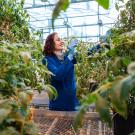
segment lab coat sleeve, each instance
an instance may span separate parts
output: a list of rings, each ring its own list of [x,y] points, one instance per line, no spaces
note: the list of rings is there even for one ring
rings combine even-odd
[[[66,76],[72,67],[73,69],[74,67],[74,63],[73,65],[72,61],[70,61],[67,57],[62,64],[58,67],[56,67],[54,61],[53,61],[49,59],[45,60],[47,61],[47,66],[48,70],[52,72],[54,75],[52,75],[52,78],[53,80],[62,81]]]

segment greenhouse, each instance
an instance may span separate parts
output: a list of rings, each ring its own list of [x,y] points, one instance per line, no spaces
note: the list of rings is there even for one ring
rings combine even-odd
[[[60,16],[57,19],[55,23],[55,28],[54,30],[58,32],[63,36],[61,37],[68,37],[72,35],[77,35],[77,39],[78,38],[84,41],[98,41],[100,36],[105,34],[107,30],[113,26],[117,18],[118,13],[114,7],[114,1],[112,1],[108,10],[103,9],[101,6],[99,6],[97,2],[89,0],[84,1],[76,0],[72,0],[71,3],[66,11],[67,12],[61,12]],[[28,9],[27,10],[30,16],[30,27],[33,29],[39,30],[42,34],[41,40],[45,39],[47,34],[53,32],[51,20],[51,15],[55,5],[55,0],[43,2],[39,0],[34,1],[34,0],[29,1],[25,1],[24,9]]]
[[[0,0],[0,88],[0,135],[135,135],[135,0]]]

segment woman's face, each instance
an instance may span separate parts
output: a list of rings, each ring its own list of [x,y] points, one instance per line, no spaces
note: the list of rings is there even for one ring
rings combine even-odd
[[[64,43],[58,35],[59,34],[55,34],[54,37],[55,51],[60,51],[64,49]]]

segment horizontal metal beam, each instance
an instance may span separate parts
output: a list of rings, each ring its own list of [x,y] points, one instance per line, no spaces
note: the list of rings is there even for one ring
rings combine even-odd
[[[73,25],[72,28],[75,27],[81,27],[86,26],[84,27],[91,26],[95,26],[100,24],[96,23],[93,23],[95,24],[89,24],[77,25]],[[55,29],[64,28],[68,28],[64,25],[55,25],[54,28]],[[36,27],[39,29],[52,29],[52,27],[51,26],[48,26],[44,27]],[[116,23],[105,23],[101,25],[103,26],[108,25],[112,25]],[[70,28],[70,27],[69,26],[69,28]]]
[[[78,38],[94,38],[95,37],[96,38],[100,36],[98,35],[87,35],[83,36],[75,36]]]
[[[77,18],[82,17],[86,17],[93,16],[97,16],[97,14],[93,14],[92,15],[88,15],[80,16],[81,15],[77,16],[67,16],[67,18],[74,18],[79,17]],[[36,21],[37,20],[32,21],[28,21],[31,22],[44,21],[45,21],[45,19],[41,20],[36,19],[38,20]],[[103,14],[98,14],[99,15],[108,15],[110,13],[105,13]],[[63,18],[59,17],[58,19],[57,17],[57,21],[59,19],[64,19],[64,16]],[[50,20],[51,20],[51,19],[50,18]]]
[[[33,5],[29,7],[24,7],[24,9],[29,9],[38,8],[47,7],[51,7],[56,5],[54,4],[47,4],[45,5]]]
[[[49,7],[55,6],[57,4],[53,4],[49,3],[51,4],[38,5],[34,4],[33,5],[29,7],[25,7],[24,9],[31,9],[36,8]],[[73,3],[77,3],[84,2],[95,1],[93,0],[79,0],[81,1],[70,2]]]
[[[91,38],[99,38],[99,35],[88,35],[84,36],[76,36],[76,38],[86,39],[89,40]],[[43,43],[45,40],[47,39],[43,39]],[[49,32],[48,34],[50,34]]]

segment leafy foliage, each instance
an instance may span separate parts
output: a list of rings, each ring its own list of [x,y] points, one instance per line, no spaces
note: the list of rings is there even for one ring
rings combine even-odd
[[[0,6],[1,4],[0,13],[0,40],[5,39],[5,40],[9,40],[13,42],[21,41],[25,42],[29,40],[30,39],[30,35],[28,22],[29,16],[25,10],[23,9],[24,1],[25,0],[21,0],[21,1],[17,3],[16,0],[0,0]]]
[[[135,29],[135,4],[134,0],[128,0],[126,4],[123,4],[125,5],[121,7],[121,4],[119,7],[119,2],[117,3],[116,4],[117,9],[120,13],[118,19],[118,20],[115,27],[116,27],[118,33],[119,32],[120,34],[124,32],[129,32]]]
[[[96,97],[96,100],[92,100],[94,101],[87,104],[87,100],[83,100],[83,105],[82,103],[83,112],[81,108],[78,114],[75,123],[76,123],[75,128],[75,130],[77,126],[79,126],[82,121],[83,116],[87,110],[88,106],[92,103],[96,103],[96,108],[100,115],[102,120],[105,122],[107,122],[109,125],[110,126],[112,125],[112,121],[110,109],[113,109],[113,111],[118,113],[126,119],[128,116],[129,115],[133,115],[135,107],[134,108],[135,98],[134,100],[135,95],[134,90],[135,92],[135,70],[131,70],[133,71],[129,74],[123,77],[117,77],[114,81],[104,84],[97,89],[97,90],[86,96],[86,99],[90,100],[94,97],[92,96]],[[130,68],[130,70],[135,68],[135,63],[131,63],[128,68]]]
[[[3,42],[5,41],[1,42],[0,43],[0,53],[1,61],[0,66],[1,64],[1,69],[0,71],[2,84],[0,89],[4,89],[8,91],[9,89],[9,94],[11,94],[11,90],[20,89],[24,90],[36,88],[39,84],[37,84],[43,81],[43,78],[47,80],[47,74],[43,65],[42,67],[41,58],[42,58],[40,54],[39,56],[38,43],[36,48],[36,44],[30,45],[29,44],[15,43],[12,44],[8,42]]]
[[[82,72],[78,74],[81,79],[84,79],[82,85],[85,89],[85,92],[81,92],[84,94],[81,98],[90,98],[90,100],[92,95],[96,96],[96,100],[93,102],[96,104],[96,108],[100,115],[102,120],[107,123],[111,126],[112,123],[111,110],[119,114],[125,118],[125,119],[130,115],[134,115],[135,105],[135,63],[131,63],[135,60],[135,36],[134,27],[133,23],[127,23],[132,27],[127,27],[126,22],[119,20],[119,25],[117,25],[112,29],[111,30],[111,37],[110,37],[112,41],[111,48],[109,51],[105,52],[101,52],[97,58],[96,62],[95,59],[97,55],[93,55],[91,58],[89,63],[87,62],[86,57],[86,55],[80,55],[85,57],[81,59],[85,59],[82,64],[82,66],[80,62],[80,65],[76,68],[81,69],[85,70],[85,71],[79,70]],[[99,82],[99,86],[97,90],[96,90],[90,94],[85,93],[88,88],[89,85],[85,85],[89,78],[90,78],[94,75],[90,72],[95,70],[96,68],[100,68],[102,72],[98,72],[94,72],[95,76],[95,80]],[[80,120],[76,120],[76,122],[80,123],[80,122],[85,112],[80,110],[80,114],[76,117]],[[88,106],[89,105],[85,106],[87,102],[84,100],[82,100],[82,106],[84,106],[83,110],[87,111]],[[106,76],[100,81],[96,77],[101,75],[101,79],[102,77],[102,73]],[[87,69],[88,69],[87,74],[88,78],[82,77],[81,78],[81,74],[83,76]],[[101,67],[97,67],[98,63],[98,59],[101,63]],[[129,5],[129,0],[127,4],[127,6],[131,6],[132,0],[130,4]],[[130,12],[134,13],[133,12],[134,8],[130,9]],[[126,13],[129,12],[129,10],[124,9]],[[132,18],[131,22],[135,21],[134,20],[131,16],[130,20]],[[85,68],[85,63],[87,63],[87,65]],[[95,66],[92,67],[92,65],[97,65],[94,67]],[[80,66],[82,68],[77,68]],[[103,68],[105,72],[102,71]],[[121,19],[124,17],[123,15]],[[81,84],[79,81],[79,85]],[[132,30],[134,31],[129,31]],[[82,52],[85,53],[87,52]],[[92,68],[90,69],[91,66]]]
[[[91,92],[91,83],[93,82],[97,84],[97,82],[99,86],[106,82],[114,80],[116,76],[121,75],[125,75],[127,72],[127,67],[135,58],[135,42],[134,38],[130,35],[130,37],[125,35],[121,35],[116,38],[115,37],[112,41],[111,49],[110,50],[106,50],[101,44],[102,47],[100,51],[101,52],[96,53],[91,56],[88,56],[88,49],[91,45],[87,43],[87,44],[82,43],[84,42],[80,42],[80,44],[78,48],[78,54],[77,59],[81,59],[81,62],[78,62],[76,65],[77,85],[77,94],[80,99],[84,97],[87,93]]]
[[[35,89],[39,90],[39,92],[43,89],[51,90],[50,95],[54,92],[54,99],[56,95],[57,96],[55,89],[50,86],[45,84],[49,82],[49,75],[50,73],[45,66],[42,65],[41,61],[42,57],[40,53],[41,48],[38,43],[33,41],[32,44],[22,43],[12,43],[4,41],[0,41],[0,56],[1,60],[0,65],[1,68],[0,73],[1,74],[0,79],[0,89],[1,93],[0,98],[0,129],[0,133],[4,134],[5,133],[9,131],[7,130],[12,130],[12,132],[17,132],[13,134],[22,134],[23,132],[27,132],[32,135],[37,134],[37,128],[35,128],[35,124],[31,122],[30,112],[28,106],[30,103],[32,99],[33,94],[33,90]],[[35,130],[31,129],[29,128],[34,128]]]
[[[0,68],[1,66],[0,75],[0,134],[3,135],[24,135],[22,134],[37,135],[38,133],[38,129],[34,122],[33,124],[30,110],[29,105],[32,99],[34,89],[40,91],[46,89],[51,91],[49,94],[54,98],[57,94],[54,88],[50,85],[46,85],[49,81],[50,75],[51,73],[47,70],[46,66],[43,66],[41,62],[42,56],[41,54],[42,52],[41,44],[37,41],[32,38],[29,32],[28,21],[28,16],[27,12],[23,10],[24,0],[22,0],[18,3],[14,0],[0,0],[0,6],[1,4],[0,13]],[[51,94],[55,94],[53,96]]]
[[[30,114],[30,112],[29,112],[27,107],[23,105],[19,105],[23,102],[21,102],[18,100],[18,96],[16,94],[16,96],[8,98],[9,99],[4,99],[1,95],[0,98],[0,120],[1,118],[0,125],[0,134],[4,135],[8,134],[9,135],[14,135],[14,134],[18,135],[23,134],[24,126],[32,124],[35,129],[35,132],[32,134],[35,135],[38,133],[38,129],[37,126],[34,125],[34,123],[32,123],[29,116]],[[25,130],[26,132],[28,131],[26,130]],[[29,101],[30,103],[30,100]]]
[[[78,56],[77,54],[77,59],[78,63],[76,65],[77,84],[77,96],[81,99],[91,91],[92,91],[92,89],[91,85],[97,85],[97,83],[101,83],[104,78],[105,80],[106,76],[106,71],[104,69],[106,68],[107,58],[102,59],[101,53],[98,52],[93,55],[95,56],[88,56],[88,50],[91,45],[92,47],[92,44],[88,43],[87,44],[82,42],[80,42],[78,49],[77,47]],[[100,52],[104,53],[104,48],[101,48]]]

